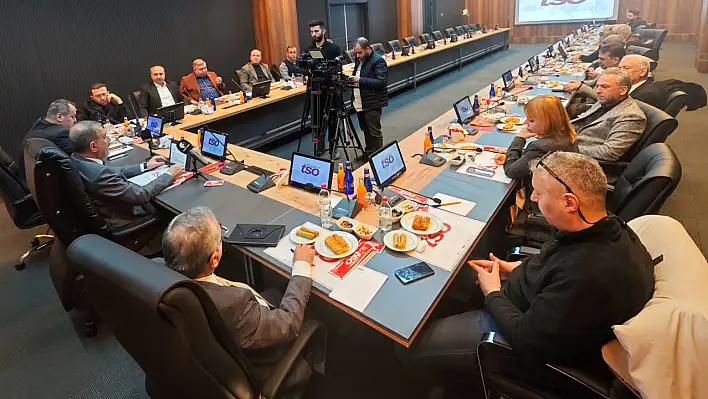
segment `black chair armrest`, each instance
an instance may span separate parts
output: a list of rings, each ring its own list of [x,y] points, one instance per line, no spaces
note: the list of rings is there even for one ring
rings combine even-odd
[[[288,352],[275,367],[272,373],[265,382],[260,396],[267,399],[274,399],[293,365],[301,353],[308,345],[310,341],[318,330],[326,328],[322,323],[312,320],[308,320],[303,323],[299,334]]]
[[[117,228],[112,228],[111,233],[115,241],[116,240],[120,240],[131,235],[136,233],[156,223],[158,220],[157,216],[153,215],[148,215],[125,225],[121,226]]]

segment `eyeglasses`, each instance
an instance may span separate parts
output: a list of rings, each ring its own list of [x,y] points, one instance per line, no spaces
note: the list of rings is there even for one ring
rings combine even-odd
[[[567,184],[554,172],[543,162],[548,156],[553,154],[549,152],[538,160],[538,165],[540,166],[550,175],[557,181],[564,186],[568,193],[575,195],[577,198],[577,196]],[[578,204],[578,212],[580,217],[584,222],[588,224],[593,225],[599,222],[589,222],[584,216]]]

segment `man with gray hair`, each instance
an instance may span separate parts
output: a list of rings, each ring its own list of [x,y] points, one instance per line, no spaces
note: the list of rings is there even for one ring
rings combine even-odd
[[[645,115],[634,100],[629,95],[632,85],[629,76],[618,68],[609,68],[599,77],[595,88],[595,93],[598,100],[589,110],[581,114],[572,122],[577,134],[576,139],[580,153],[593,157],[597,160],[608,161],[617,161],[627,152],[643,133],[647,122]]]
[[[56,146],[69,155],[72,153],[69,137],[69,129],[76,123],[77,119],[76,115],[77,109],[73,102],[63,99],[58,99],[51,103],[46,113],[45,117],[40,117],[34,124],[25,137],[23,143],[32,138],[41,138],[53,142]]]
[[[72,164],[81,178],[85,189],[89,197],[101,216],[113,227],[123,226],[147,214],[155,213],[156,209],[149,202],[167,187],[185,171],[181,165],[171,165],[166,172],[143,187],[127,180],[146,171],[157,168],[165,163],[165,159],[160,156],[156,156],[141,164],[121,167],[112,167],[105,164],[108,153],[108,139],[105,131],[100,123],[91,121],[83,121],[77,123],[70,129],[69,137],[74,151],[71,156]]]
[[[612,326],[624,323],[637,314],[651,297],[654,285],[652,258],[634,232],[618,217],[607,214],[605,204],[607,180],[598,162],[578,153],[554,152],[532,162],[532,201],[536,202],[549,223],[557,230],[553,240],[542,247],[540,253],[519,262],[507,262],[491,254],[489,260],[475,260],[468,263],[476,271],[478,285],[485,298],[483,308],[436,321],[419,336],[413,348],[413,359],[435,365],[468,371],[475,370],[476,348],[483,333],[493,331],[502,336],[513,348],[516,355],[530,364],[550,363],[568,365],[578,362],[585,364],[600,359],[601,347],[614,338]]]
[[[661,109],[664,105],[664,97],[660,88],[654,83],[654,79],[649,76],[652,60],[646,56],[635,54],[629,54],[624,57],[619,65],[619,69],[627,73],[630,78],[632,85],[629,94],[635,99]]]
[[[282,299],[277,303],[273,298],[269,301],[246,284],[230,281],[214,274],[223,255],[220,223],[208,207],[195,207],[175,217],[164,232],[162,244],[166,266],[198,282],[206,291],[219,311],[235,341],[244,351],[244,355],[250,360],[257,377],[262,383],[287,349],[287,345],[297,337],[303,322],[305,309],[311,291],[312,281],[312,269],[315,253],[313,246],[297,245],[293,258],[292,276]],[[295,367],[296,373],[308,372],[301,367]],[[287,378],[299,379],[294,374]]]

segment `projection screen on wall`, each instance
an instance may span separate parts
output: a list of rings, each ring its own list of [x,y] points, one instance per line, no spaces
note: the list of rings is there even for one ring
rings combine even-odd
[[[613,20],[617,20],[618,16],[619,0],[516,0],[515,25],[534,24],[563,23],[594,20],[598,21]]]

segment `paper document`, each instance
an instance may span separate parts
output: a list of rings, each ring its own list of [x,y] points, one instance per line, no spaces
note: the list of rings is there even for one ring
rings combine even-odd
[[[441,200],[441,204],[460,202],[460,204],[445,206],[439,208],[462,216],[466,216],[476,205],[476,203],[455,197],[447,195],[440,193],[436,193],[433,197]]]
[[[163,174],[166,173],[169,168],[166,164],[155,169],[148,171],[141,174],[128,179],[131,182],[140,186],[145,186]]]
[[[388,276],[375,270],[364,267],[359,267],[351,272],[342,282],[337,288],[330,293],[330,298],[334,299],[358,311],[363,313],[366,308],[388,278]]]
[[[107,158],[111,158],[117,155],[133,150],[133,147],[131,146],[124,146],[126,147],[122,147],[115,150],[109,151]]]

